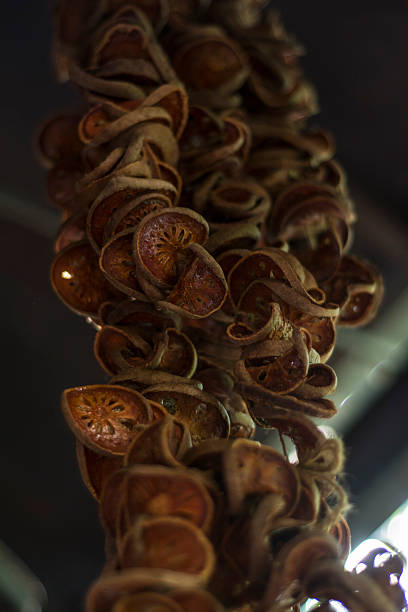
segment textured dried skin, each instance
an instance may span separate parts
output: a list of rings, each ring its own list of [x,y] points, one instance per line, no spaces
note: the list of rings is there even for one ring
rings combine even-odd
[[[329,366],[325,364],[313,364],[309,366],[306,380],[292,393],[296,396],[303,399],[310,400],[319,399],[334,392],[337,385],[337,377],[333,369]]]
[[[104,230],[113,213],[122,206],[126,205],[132,200],[143,195],[147,195],[158,192],[173,200],[176,196],[176,190],[173,185],[160,179],[151,179],[124,177],[117,177],[110,180],[109,182],[93,203],[89,211],[87,221],[87,231],[91,244],[98,253],[103,245]]]
[[[327,299],[340,305],[340,312],[337,324],[350,327],[368,324],[375,317],[383,295],[383,283],[381,275],[375,267],[357,256],[344,255],[336,274],[327,282],[321,285],[327,295]]]
[[[232,219],[254,219],[258,222],[264,221],[270,207],[270,199],[267,193],[256,183],[249,180],[245,181],[231,180],[225,180],[209,194],[210,203],[219,220],[217,223],[228,222]],[[212,224],[215,228],[217,224],[213,221]]]
[[[283,409],[295,413],[300,413],[314,417],[321,418],[329,418],[335,415],[337,411],[335,404],[331,401],[326,399],[314,400],[306,400],[297,398],[292,395],[284,395],[276,393],[259,385],[254,383],[251,384],[239,382],[236,385],[236,389],[248,402],[248,408],[251,415],[255,422],[268,422],[268,418],[273,415],[276,409]]]
[[[156,516],[176,516],[189,520],[204,531],[208,531],[211,525],[214,511],[213,502],[199,473],[183,468],[178,469],[161,466],[153,466],[137,465],[129,469],[125,483],[125,495],[124,500],[128,525],[132,525],[135,519],[140,515],[146,514]]]
[[[323,562],[312,564],[304,579],[304,586],[305,594],[316,599],[340,601],[350,612],[396,612],[398,609],[383,590],[363,572],[357,575],[344,571],[341,563],[333,560],[327,560]]]
[[[214,569],[215,557],[211,543],[200,529],[189,521],[178,517],[156,517],[154,518],[141,518],[125,537],[119,552],[119,557],[122,568],[134,567],[159,568],[196,575],[202,584],[206,583]]]
[[[183,612],[183,609],[175,601],[164,595],[153,592],[144,592],[134,595],[130,595],[120,598],[116,603],[112,609],[112,612]]]
[[[136,438],[133,441],[128,448],[124,460],[124,466],[139,464],[147,464],[166,465],[172,467],[179,467],[182,465],[179,460],[191,446],[191,436],[184,424],[171,418],[170,416],[166,416],[151,425]]]
[[[174,285],[188,262],[186,255],[191,253],[185,250],[193,243],[204,244],[208,237],[208,225],[204,218],[189,209],[176,207],[153,212],[143,219],[137,228],[134,239],[134,257],[139,270],[152,282],[161,287],[168,288]]]
[[[333,526],[330,530],[330,535],[338,542],[340,549],[340,559],[346,560],[351,551],[351,535],[349,527],[347,522],[344,516],[341,516],[339,520]]]
[[[227,412],[220,402],[212,395],[198,389],[191,385],[164,385],[154,385],[143,392],[146,398],[157,402],[164,406],[167,411],[186,425],[192,436],[193,445],[199,444],[204,440],[215,438],[228,438],[230,433],[230,422]]]
[[[143,339],[136,331],[107,325],[104,325],[96,335],[94,345],[94,351],[96,358],[101,366],[110,374],[117,374],[124,371],[128,371],[134,366],[145,364],[152,350],[150,344]]]
[[[295,580],[299,585],[298,603],[304,600],[306,595],[301,586],[304,578],[314,564],[320,561],[333,560],[337,561],[338,555],[338,548],[337,544],[330,536],[326,536],[319,532],[308,531],[292,539],[285,545],[281,549],[272,566],[268,583],[265,591],[263,603],[265,607],[270,606],[275,602],[281,592],[288,588]]]
[[[88,592],[86,600],[86,612],[111,612],[115,602],[124,596],[152,590],[166,592],[173,589],[180,588],[193,589],[200,586],[200,578],[194,575],[190,574],[154,568],[131,568],[117,572],[108,574],[94,582]],[[168,608],[159,612],[178,612],[179,607]]]
[[[189,318],[205,318],[210,316],[220,309],[223,305],[228,293],[227,284],[221,268],[210,254],[201,245],[191,244],[186,250],[192,259],[179,278],[178,282],[165,300],[158,302],[157,306],[168,312],[173,312]]]
[[[247,77],[248,69],[245,57],[235,43],[230,39],[224,36],[206,35],[204,27],[201,36],[198,32],[194,32],[195,36],[190,39],[187,35],[177,51],[172,55],[173,65],[179,77],[190,89],[202,92],[214,90],[221,95],[229,94],[240,88]]]
[[[137,425],[150,423],[152,419],[152,413],[149,403],[137,392],[124,387],[108,385],[91,385],[84,387],[78,387],[65,390],[62,399],[62,410],[68,424],[73,432],[84,445],[97,452],[111,456],[123,456],[128,446],[135,434],[135,429]]]
[[[188,119],[188,98],[185,89],[179,85],[169,84],[165,84],[155,90],[143,101],[142,106],[153,106],[158,105],[166,110],[170,117],[172,122],[171,127],[177,139],[181,137]]]
[[[65,215],[71,214],[77,212],[80,207],[80,203],[76,198],[76,186],[78,179],[80,179],[83,173],[83,167],[81,162],[77,159],[72,160],[68,159],[57,163],[47,172],[46,183],[47,196],[50,202],[64,211]]]
[[[85,92],[90,92],[101,95],[108,98],[119,99],[137,100],[143,97],[143,89],[126,80],[110,79],[95,76],[84,70],[72,61],[69,65],[69,77],[72,82]]]
[[[86,221],[87,213],[81,211],[71,216],[61,225],[54,243],[54,249],[55,253],[58,253],[71,244],[77,242],[84,240],[86,236]]]
[[[138,275],[135,264],[133,260],[133,245],[134,227],[123,231],[113,237],[102,249],[99,261],[100,269],[109,281],[118,289],[123,293],[139,299],[145,297],[138,279]]]
[[[190,590],[182,589],[171,592],[171,599],[179,604],[184,612],[223,612],[223,608],[219,602],[207,591],[199,589]]]
[[[244,222],[230,223],[227,228],[219,229],[212,234],[206,244],[206,248],[213,256],[218,257],[222,253],[226,251],[242,249],[253,249],[259,245],[261,237],[261,232],[255,223],[243,221]]]
[[[159,193],[150,193],[132,200],[115,211],[105,226],[104,235],[104,241],[121,232],[127,229],[135,229],[144,217],[152,212],[171,207],[172,203],[170,199]]]
[[[83,481],[94,498],[99,501],[104,484],[111,475],[122,467],[123,462],[122,457],[112,457],[99,454],[87,447],[77,440],[76,443],[76,453],[80,471]]]
[[[174,328],[168,328],[163,332],[164,338],[159,340],[165,347],[164,351],[160,353],[160,359],[155,362],[151,361],[151,367],[153,367],[177,376],[188,378],[193,376],[197,366],[197,352],[193,344],[187,335]]]
[[[68,113],[54,116],[46,121],[39,132],[37,139],[37,153],[44,167],[49,168],[62,161],[71,161],[77,158],[81,152],[82,148],[82,144],[78,138],[77,129],[78,123],[80,119],[80,115],[76,113]]]
[[[217,474],[221,474],[222,468],[222,457],[224,453],[229,446],[230,442],[226,439],[212,438],[204,441],[200,444],[189,449],[183,457],[183,463],[188,466],[196,468],[204,472],[210,470]]]
[[[163,371],[147,369],[144,365],[139,366],[132,366],[132,368],[114,376],[109,380],[110,384],[119,384],[136,390],[143,393],[145,389],[154,385],[162,385],[171,386],[181,384],[186,384],[194,386],[198,389],[202,390],[202,385],[200,381],[193,379],[177,376]],[[161,407],[165,415],[166,413],[165,409]]]
[[[52,264],[50,275],[53,288],[57,295],[66,305],[77,313],[88,316],[93,316],[97,315],[100,305],[110,299],[113,295],[113,288],[110,287],[98,266],[98,258],[87,240],[70,244],[58,253]]]
[[[241,439],[233,441],[224,454],[223,461],[223,468],[225,484],[228,493],[229,509],[232,514],[236,514],[239,510],[243,501],[246,496],[255,494],[274,493],[282,496],[285,502],[285,511],[289,512],[296,504],[299,493],[299,482],[297,473],[281,454],[273,449],[262,445],[258,442]]]
[[[314,316],[291,308],[287,316],[293,324],[302,329],[305,329],[310,335],[313,349],[317,351],[321,362],[326,362],[330,357],[334,348],[336,340],[336,327],[337,317],[333,316]],[[326,307],[330,306],[327,303]]]
[[[273,332],[270,339],[248,346],[244,349],[241,360],[237,361],[236,370],[238,379],[249,383],[253,382],[277,394],[287,394],[294,391],[306,380],[309,366],[308,351],[302,333],[294,328],[292,334],[287,338],[275,337]]]
[[[143,300],[123,300],[112,309],[106,319],[106,324],[117,325],[124,325],[137,326],[149,330],[153,329],[157,331],[165,329],[167,327],[180,327],[180,322],[178,316],[168,316],[157,310],[154,305],[144,298]]]

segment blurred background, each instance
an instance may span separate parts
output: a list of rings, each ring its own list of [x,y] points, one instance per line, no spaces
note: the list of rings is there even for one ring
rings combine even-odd
[[[93,329],[59,302],[49,286],[48,270],[53,257],[52,241],[58,226],[58,212],[46,202],[43,173],[34,156],[32,142],[41,120],[54,112],[72,107],[78,98],[68,85],[56,85],[49,59],[51,29],[47,0],[15,2],[2,2],[0,54],[2,64],[0,197],[2,309],[1,328],[2,371],[2,433],[0,475],[0,592],[14,592],[14,606],[0,599],[0,612],[12,610],[66,612],[81,609],[86,588],[99,574],[103,561],[103,542],[96,505],[81,482],[76,464],[73,440],[60,412],[60,394],[65,387],[102,382],[105,376],[92,357]],[[332,361],[340,380],[335,398],[340,412],[330,424],[346,439],[348,487],[354,507],[349,517],[354,548],[370,536],[408,497],[407,378],[408,336],[408,117],[407,108],[408,3],[401,0],[344,0],[335,4],[322,0],[276,0],[286,26],[309,51],[303,62],[306,73],[317,89],[322,111],[311,123],[329,128],[337,138],[337,155],[349,175],[350,190],[360,216],[353,251],[374,261],[385,277],[386,296],[376,322],[359,331],[342,330]],[[408,533],[407,511],[394,524],[394,533]]]

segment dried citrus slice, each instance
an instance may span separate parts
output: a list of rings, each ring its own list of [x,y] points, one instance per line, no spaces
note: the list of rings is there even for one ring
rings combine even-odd
[[[166,195],[159,193],[148,193],[129,201],[114,212],[105,227],[106,239],[112,235],[117,234],[127,229],[134,228],[138,225],[143,218],[152,212],[166,208],[171,207],[172,201]]]
[[[102,104],[91,108],[82,118],[78,126],[78,131],[79,137],[83,143],[88,143],[100,132],[111,119],[107,111],[103,108]]]
[[[76,451],[79,467],[83,481],[88,488],[94,498],[99,501],[104,484],[111,475],[122,467],[123,461],[122,457],[112,457],[99,454],[85,446],[77,440],[76,445]]]
[[[119,599],[111,610],[111,612],[183,612],[183,609],[172,599],[165,595],[153,592],[144,592],[139,594],[123,596]]]
[[[351,549],[351,538],[350,529],[346,520],[342,515],[340,518],[330,530],[330,534],[334,537],[339,544],[341,553],[341,558],[345,560],[350,553]]]
[[[100,257],[100,268],[105,275],[115,287],[124,293],[134,297],[142,297],[143,293],[138,280],[138,276],[135,264],[132,255],[132,245],[134,229],[128,229],[116,235],[103,247]]]
[[[77,242],[82,241],[86,236],[86,220],[87,212],[81,211],[69,217],[61,226],[58,232],[57,237],[55,240],[54,247],[55,252],[58,253],[71,244]]]
[[[129,469],[125,487],[125,504],[129,525],[133,524],[135,518],[142,514],[178,516],[187,519],[205,531],[209,529],[213,515],[213,502],[201,478],[191,470],[172,468],[162,466],[138,465]]]
[[[136,425],[149,423],[153,417],[149,403],[137,392],[124,387],[109,385],[90,385],[85,387],[78,387],[65,390],[63,394],[62,407],[64,415],[71,429],[81,442],[93,450],[108,455],[124,455],[128,446],[135,434]]]
[[[182,457],[191,445],[191,438],[187,429],[183,423],[176,421],[167,415],[163,418],[150,425],[147,429],[134,439],[128,448],[124,460],[124,465],[145,464],[155,464],[173,466],[182,466],[177,457]]]
[[[296,471],[280,453],[271,448],[252,441],[241,439],[235,439],[224,454],[224,478],[228,493],[230,509],[232,513],[238,512],[242,502],[247,495],[267,493],[277,493],[285,499],[287,513],[296,505],[299,494],[299,479]]]
[[[63,209],[65,213],[75,213],[81,208],[76,198],[76,184],[83,174],[83,168],[82,163],[78,160],[65,160],[59,162],[48,171],[46,179],[46,187],[48,199],[56,206]]]
[[[52,285],[59,298],[69,307],[77,313],[88,315],[96,315],[101,304],[109,300],[112,296],[112,291],[109,287],[105,278],[99,269],[98,259],[90,244],[86,241],[81,241],[76,243],[70,244],[58,253],[51,267],[51,279]]]
[[[197,366],[197,352],[193,344],[188,336],[174,328],[168,328],[164,331],[163,336],[165,348],[161,353],[159,362],[154,367],[169,373],[182,377],[189,377],[193,376]]]
[[[223,608],[219,602],[207,591],[199,589],[189,590],[181,590],[171,591],[171,599],[178,603],[182,608],[184,612],[222,612]]]
[[[160,286],[167,287],[175,284],[185,265],[184,251],[190,244],[195,243],[203,244],[208,238],[208,226],[204,218],[189,209],[176,207],[151,213],[141,221],[135,234],[134,245],[134,256],[139,265],[142,272],[153,282]]]
[[[230,430],[229,418],[222,404],[213,396],[190,385],[157,385],[150,387],[143,392],[146,398],[158,402],[173,416],[185,424],[191,433],[193,444],[196,445],[205,440],[212,438],[228,438]]]
[[[46,167],[51,167],[56,163],[65,160],[73,159],[77,157],[81,151],[82,145],[78,138],[77,129],[78,123],[80,119],[80,115],[73,113],[61,114],[48,119],[42,127],[37,140],[37,147],[41,160]]]
[[[289,311],[288,317],[293,324],[299,327],[307,330],[310,334],[312,342],[312,346],[319,354],[321,362],[327,361],[331,355],[335,345],[336,337],[336,317],[321,317],[315,316],[305,313],[293,311],[294,312]]]
[[[333,393],[337,385],[337,378],[333,369],[329,366],[325,364],[313,364],[309,366],[306,380],[292,393],[297,397],[305,399],[318,399],[330,394]]]
[[[165,309],[192,318],[203,318],[208,317],[221,308],[225,302],[228,292],[227,285],[222,270],[213,257],[200,245],[195,244],[186,249],[193,258],[180,277],[177,284],[172,291],[160,305]]]
[[[182,518],[171,516],[164,517],[152,517],[140,519],[124,538],[119,554],[122,568],[133,567],[158,568],[198,575],[203,583],[207,581],[214,569],[215,557],[212,545],[202,531],[191,522]]]
[[[98,332],[95,337],[94,350],[96,358],[102,367],[110,374],[117,374],[123,371],[128,371],[132,366],[143,364],[151,351],[150,345],[141,336],[134,332],[132,333],[123,328],[108,325],[104,325]]]

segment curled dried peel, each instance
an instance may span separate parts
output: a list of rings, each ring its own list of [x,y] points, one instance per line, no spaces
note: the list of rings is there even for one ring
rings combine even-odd
[[[177,459],[183,455],[191,445],[191,437],[188,430],[183,423],[177,421],[169,416],[165,416],[151,425],[132,441],[128,448],[124,460],[124,466],[142,463],[147,464],[154,464],[180,467],[182,463]]]
[[[140,424],[146,424],[152,420],[152,412],[149,404],[139,393],[123,387],[108,385],[91,385],[84,387],[78,387],[65,390],[62,399],[62,410],[69,426],[81,442],[97,452],[111,456],[120,456],[124,455],[129,444],[133,438],[136,426]]]
[[[53,288],[61,300],[70,308],[80,314],[95,316],[98,312],[100,305],[112,297],[113,292],[99,268],[98,258],[87,240],[70,244],[58,253],[52,265],[50,275]]]
[[[151,466],[138,465],[129,469],[125,483],[125,506],[129,524],[131,524],[137,516],[144,514],[156,516],[177,516],[190,521],[205,531],[209,530],[213,515],[213,502],[201,478],[194,471],[160,466]]]
[[[205,583],[214,569],[215,557],[212,545],[202,531],[193,523],[182,518],[166,516],[140,519],[132,529],[125,537],[120,548],[119,557],[122,568],[131,567],[160,568],[196,575],[200,578],[200,582]]]
[[[76,446],[76,451],[78,463],[81,475],[84,482],[93,497],[99,501],[104,484],[111,475],[122,467],[122,457],[111,457],[97,453],[81,443],[77,439]]]
[[[117,374],[121,372],[130,370],[133,366],[145,363],[151,351],[150,345],[138,334],[134,331],[108,325],[104,325],[98,332],[95,337],[94,348],[95,356],[102,367],[110,374]]]
[[[138,594],[121,597],[116,603],[112,609],[112,612],[176,612],[183,612],[183,610],[175,601],[164,595],[154,592],[144,592]]]
[[[185,269],[174,288],[164,301],[159,301],[158,305],[166,311],[174,312],[185,317],[196,318],[203,318],[211,316],[222,307],[227,297],[228,291],[227,284],[221,268],[210,254],[204,248],[197,244],[193,244],[188,247],[188,252],[192,259],[190,263]]]
[[[325,364],[312,364],[309,366],[306,380],[292,393],[297,397],[308,400],[319,399],[334,392],[337,385],[337,377],[333,369],[329,366]]]
[[[229,505],[230,511],[234,514],[238,512],[245,497],[254,494],[275,493],[281,495],[285,501],[285,509],[288,513],[296,504],[299,493],[299,480],[295,470],[280,453],[271,448],[264,446],[257,442],[241,439],[237,439],[232,442],[225,452],[223,462],[224,481],[228,492]]]
[[[75,159],[81,153],[82,145],[78,138],[77,131],[78,123],[80,119],[80,115],[76,113],[69,113],[58,115],[48,119],[42,127],[37,139],[37,151],[41,161],[45,167],[49,168],[59,161]]]
[[[177,207],[154,212],[145,217],[139,225],[134,238],[134,256],[140,270],[146,275],[149,280],[163,287],[168,287],[174,285],[186,264],[185,259],[187,247],[195,243],[202,244],[206,242],[208,235],[208,226],[204,218],[189,209]]]
[[[190,431],[194,446],[205,440],[212,438],[228,438],[230,431],[230,421],[227,412],[220,402],[212,395],[198,389],[191,385],[173,384],[175,385],[157,385],[150,387],[144,391],[144,395],[147,399],[155,401],[163,405],[168,412],[185,424]]]
[[[102,249],[99,260],[100,269],[110,282],[121,291],[130,296],[140,298],[144,295],[138,279],[138,276],[135,264],[133,260],[133,242],[134,228],[124,231],[114,236]]]

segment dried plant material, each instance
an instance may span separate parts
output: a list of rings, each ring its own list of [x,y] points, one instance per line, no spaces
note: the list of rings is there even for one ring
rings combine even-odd
[[[97,257],[87,240],[70,244],[58,253],[51,268],[51,279],[52,285],[59,298],[70,308],[79,314],[90,316],[97,315],[100,305],[111,298],[113,293],[112,289],[99,269]]]
[[[120,563],[123,568],[130,567],[159,568],[180,572],[197,575],[203,584],[208,580],[214,568],[215,557],[211,544],[202,531],[191,522],[182,518],[172,517],[141,518],[124,538],[120,551]]]
[[[116,235],[103,247],[100,258],[100,268],[111,283],[121,291],[126,294],[133,297],[143,297],[143,292],[138,280],[136,267],[132,257],[133,249],[133,238],[134,230],[130,229]]]
[[[128,448],[124,460],[124,465],[127,466],[137,464],[150,464],[180,467],[181,465],[179,458],[182,457],[191,446],[191,437],[189,432],[185,425],[169,416],[165,416],[151,425],[135,438]]]
[[[102,367],[110,374],[117,374],[124,370],[126,371],[136,365],[143,364],[147,359],[151,351],[151,346],[138,334],[127,329],[106,325],[104,325],[98,332],[95,338],[94,348],[95,356]]]
[[[123,387],[108,385],[91,385],[64,390],[62,405],[63,412],[69,426],[81,442],[96,452],[108,455],[124,455],[128,446],[134,435],[136,425],[145,424],[152,420],[152,415],[150,405],[139,393]]]
[[[66,221],[61,225],[54,243],[54,249],[55,253],[58,253],[68,246],[76,242],[80,242],[86,238],[86,213],[81,211],[69,217],[68,217]]]
[[[206,242],[208,235],[208,226],[206,222],[200,215],[184,208],[171,208],[149,214],[138,226],[134,241],[134,255],[140,270],[150,281],[155,283],[159,286],[168,287],[175,284],[187,263],[185,259],[189,251],[186,252],[187,247],[194,243],[201,244]]]
[[[337,378],[333,369],[329,366],[325,364],[313,364],[309,367],[306,380],[293,392],[294,395],[303,399],[319,399],[334,392],[337,385]]]
[[[221,605],[208,591],[199,589],[189,590],[184,589],[184,590],[171,591],[171,599],[180,605],[184,612],[222,612],[223,610]]]
[[[340,313],[337,324],[351,327],[368,324],[376,314],[383,295],[383,284],[381,276],[373,265],[355,256],[347,255],[342,258],[338,271],[334,277],[323,286],[329,300],[340,305]]]
[[[170,598],[161,594],[153,592],[144,592],[139,594],[126,596],[119,599],[112,609],[112,612],[138,612],[154,610],[156,612],[182,612],[183,609],[175,602]]]
[[[225,453],[224,458],[224,477],[228,493],[230,512],[237,513],[245,496],[260,493],[275,493],[283,496],[287,510],[293,508],[296,503],[298,495],[298,484],[297,474],[281,454],[273,449],[263,446],[256,442],[240,439],[232,442]]]
[[[76,451],[79,469],[83,480],[85,484],[94,498],[99,501],[104,484],[110,476],[121,468],[123,462],[122,457],[113,457],[100,454],[89,448],[77,440],[76,445]]]
[[[230,431],[230,423],[228,415],[221,403],[213,396],[190,385],[161,385],[156,385],[144,390],[144,397],[159,403],[172,415],[185,424],[191,433],[193,444],[197,445],[204,440],[214,438],[228,438]]]
[[[200,475],[190,470],[156,466],[136,465],[129,470],[125,483],[125,505],[129,525],[140,515],[145,514],[156,516],[177,516],[190,521],[205,531],[209,530],[213,515],[213,503]]]
[[[77,128],[80,118],[79,113],[68,113],[55,116],[47,120],[42,127],[37,138],[37,151],[41,161],[46,168],[50,168],[59,162],[76,159],[81,152],[82,146],[77,134]]]

